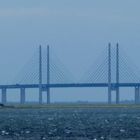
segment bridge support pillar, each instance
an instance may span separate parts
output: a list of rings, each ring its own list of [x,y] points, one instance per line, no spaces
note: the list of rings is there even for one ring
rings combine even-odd
[[[119,104],[120,102],[120,91],[118,86],[116,89],[116,104]]]
[[[7,100],[7,96],[6,91],[8,89],[4,88],[2,90],[2,103],[5,104],[6,104]]]
[[[21,104],[25,104],[25,88],[20,88],[20,102]]]
[[[108,88],[108,104],[111,104],[112,102],[112,95],[110,94],[112,94],[110,85]]]
[[[140,87],[135,87],[135,104],[139,104],[140,102]]]
[[[47,104],[50,104],[51,100],[50,102],[50,88],[47,88]]]
[[[39,87],[39,104],[42,104],[42,87]]]

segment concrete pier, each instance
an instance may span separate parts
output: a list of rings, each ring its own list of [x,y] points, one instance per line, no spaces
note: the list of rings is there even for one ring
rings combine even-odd
[[[135,87],[135,104],[139,104],[140,102],[140,88],[139,87]]]
[[[7,103],[7,92],[6,94],[7,89],[6,88],[2,88],[2,103],[5,104]]]
[[[119,104],[120,102],[120,91],[118,86],[116,89],[116,104]]]
[[[50,88],[47,88],[47,104],[50,104]]]
[[[21,104],[25,104],[25,88],[20,88],[20,102]]]

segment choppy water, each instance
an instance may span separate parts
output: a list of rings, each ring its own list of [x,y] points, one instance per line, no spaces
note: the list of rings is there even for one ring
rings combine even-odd
[[[140,109],[31,109],[0,109],[0,140],[126,140],[140,140]]]

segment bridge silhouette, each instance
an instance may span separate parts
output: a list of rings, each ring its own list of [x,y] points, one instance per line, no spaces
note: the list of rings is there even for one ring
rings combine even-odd
[[[28,65],[31,67],[27,72],[28,73],[29,72],[30,74],[25,76],[24,74],[20,74],[23,76],[23,80],[20,82],[16,82],[16,84],[2,85],[0,85],[0,89],[2,94],[2,103],[5,104],[7,103],[7,89],[19,89],[20,93],[20,103],[25,105],[26,101],[26,89],[38,88],[39,92],[39,104],[43,104],[43,92],[46,92],[47,96],[47,104],[51,103],[50,99],[51,93],[50,94],[50,89],[55,88],[81,88],[88,87],[92,88],[97,87],[101,87],[108,88],[108,104],[112,104],[112,91],[115,91],[116,95],[116,104],[120,104],[120,88],[123,87],[130,87],[134,88],[135,105],[140,103],[140,78],[135,72],[136,69],[133,70],[128,64],[130,63],[126,61],[126,60],[124,56],[120,54],[120,50],[118,42],[116,45],[114,50],[114,47],[113,50],[110,42],[107,49],[107,53],[104,53],[105,57],[102,54],[101,58],[104,59],[102,63],[100,65],[98,61],[98,66],[94,65],[93,68],[94,66],[95,71],[91,68],[88,72],[87,80],[80,82],[73,82],[65,80],[64,81],[65,77],[70,77],[67,72],[64,75],[64,71],[63,67],[59,69],[56,65],[53,64],[51,59],[50,52],[50,48],[48,44],[46,51],[43,51],[42,46],[39,46],[38,54],[37,56],[37,60],[35,63],[36,68],[33,68],[32,65]],[[28,80],[29,76],[31,81],[26,83],[26,77]],[[53,79],[58,79],[54,82]],[[36,77],[36,80],[33,79]],[[35,73],[33,72],[36,71]]]

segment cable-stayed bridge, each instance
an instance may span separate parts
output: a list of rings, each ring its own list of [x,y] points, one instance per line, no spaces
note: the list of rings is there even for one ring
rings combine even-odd
[[[21,104],[25,104],[26,100],[26,89],[34,88],[38,89],[39,93],[39,104],[42,104],[43,98],[42,93],[45,92],[47,93],[47,103],[49,104],[51,103],[50,98],[51,95],[50,90],[52,88],[72,88],[81,87],[79,88],[90,87],[92,88],[97,87],[101,87],[108,88],[108,104],[112,104],[112,91],[116,91],[116,104],[120,104],[120,88],[123,87],[130,87],[134,88],[135,93],[134,91],[135,102],[136,104],[140,103],[140,81],[139,72],[136,66],[134,66],[130,65],[130,61],[120,50],[118,42],[115,47],[115,48],[111,46],[110,42],[107,48],[99,58],[97,64],[94,64],[87,72],[79,82],[75,82],[72,77],[71,73],[66,68],[64,65],[62,65],[58,58],[55,58],[50,52],[50,48],[48,45],[45,49],[40,46],[38,52],[34,54],[34,55],[30,61],[20,74],[17,77],[14,83],[16,84],[0,85],[0,87],[2,95],[2,103],[5,104],[7,103],[7,89],[19,89],[20,93],[20,102]]]

